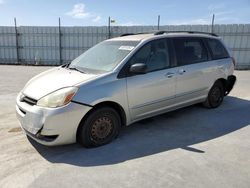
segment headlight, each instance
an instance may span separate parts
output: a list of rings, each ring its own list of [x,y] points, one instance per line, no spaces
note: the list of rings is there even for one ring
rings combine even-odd
[[[68,87],[66,88],[60,89],[43,97],[39,100],[38,99],[37,105],[40,106],[45,107],[49,107],[53,108],[63,106],[69,103],[77,91],[79,89],[76,87]]]
[[[17,98],[20,102],[24,97],[24,96],[22,92],[22,91],[17,95]]]

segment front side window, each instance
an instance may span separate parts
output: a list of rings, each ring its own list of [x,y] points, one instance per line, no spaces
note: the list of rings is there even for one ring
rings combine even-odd
[[[215,39],[207,39],[207,41],[208,45],[211,50],[213,59],[217,59],[228,58],[229,56],[226,49],[225,48],[221,43],[221,42]]]
[[[206,61],[208,60],[207,53],[207,52],[202,43],[201,40],[194,38],[174,38],[173,41],[176,54],[177,61],[177,65],[180,66]]]
[[[169,67],[170,65],[169,55],[167,43],[165,39],[159,39],[161,40],[156,40],[148,43],[141,48],[131,59],[129,63],[132,65],[138,63],[145,63],[147,66],[147,72],[150,72],[163,69]]]
[[[103,72],[107,72],[111,71],[129,54],[135,47],[139,42],[137,41],[104,41],[91,48],[74,60],[72,61],[69,67],[70,68],[76,67],[84,72],[90,73]]]

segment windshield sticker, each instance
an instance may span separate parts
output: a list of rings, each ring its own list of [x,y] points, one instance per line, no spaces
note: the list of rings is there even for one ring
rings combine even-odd
[[[134,49],[134,46],[121,46],[120,45],[119,50],[126,50],[130,51]]]

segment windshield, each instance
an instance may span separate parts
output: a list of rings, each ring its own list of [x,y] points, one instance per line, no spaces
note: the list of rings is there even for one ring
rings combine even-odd
[[[130,52],[139,42],[140,41],[104,41],[91,48],[78,57],[74,60],[73,60],[69,66],[69,68],[76,68],[82,71],[82,72],[91,73],[99,73],[112,71]]]

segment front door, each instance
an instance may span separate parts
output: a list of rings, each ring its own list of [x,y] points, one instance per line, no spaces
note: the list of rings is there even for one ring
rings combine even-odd
[[[140,63],[145,63],[147,66],[147,74],[137,75],[127,77],[127,92],[130,112],[132,120],[136,120],[151,116],[158,113],[162,111],[174,103],[176,82],[175,71],[176,73],[176,68],[170,68],[170,62],[169,53],[167,45],[166,39],[160,39],[148,43],[141,48],[131,59],[129,63],[131,64]]]

